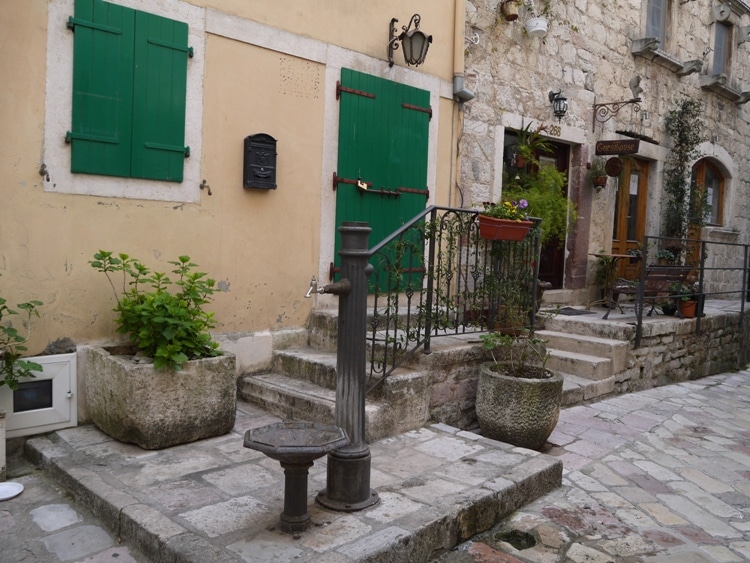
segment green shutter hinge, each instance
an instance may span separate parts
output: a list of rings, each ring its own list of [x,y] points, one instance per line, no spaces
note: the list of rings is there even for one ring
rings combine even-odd
[[[188,56],[189,58],[193,58],[194,56],[194,51],[193,47],[188,47],[187,53],[188,51]]]
[[[185,159],[190,157],[190,147],[188,146],[186,146],[184,152]]]

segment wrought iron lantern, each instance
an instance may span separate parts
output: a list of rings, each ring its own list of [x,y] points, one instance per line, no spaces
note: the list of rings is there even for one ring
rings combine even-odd
[[[421,31],[419,27],[421,20],[420,14],[414,14],[411,18],[408,26],[402,26],[402,32],[396,36],[397,29],[395,25],[399,20],[392,17],[389,27],[388,60],[391,67],[394,65],[393,52],[399,48],[399,42],[402,47],[406,64],[410,66],[419,66],[424,62],[429,46],[432,41],[432,35],[427,35]]]
[[[548,96],[550,101],[552,105],[553,112],[556,118],[557,117],[559,122],[565,116],[568,108],[567,98],[563,96],[561,90],[557,92],[550,91]]]

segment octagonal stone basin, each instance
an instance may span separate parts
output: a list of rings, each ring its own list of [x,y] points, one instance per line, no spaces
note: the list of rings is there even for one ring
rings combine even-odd
[[[338,448],[349,444],[349,439],[344,430],[336,426],[311,422],[291,421],[277,423],[246,431],[244,439],[244,447],[259,451],[280,462],[285,474],[284,510],[281,515],[280,526],[282,531],[293,533],[302,532],[309,528],[311,522],[307,509],[307,485],[308,471],[315,460]]]

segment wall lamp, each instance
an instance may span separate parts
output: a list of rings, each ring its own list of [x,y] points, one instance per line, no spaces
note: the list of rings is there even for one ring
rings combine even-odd
[[[426,34],[419,29],[421,18],[420,14],[414,14],[411,18],[408,26],[402,26],[402,32],[396,36],[397,30],[395,25],[399,20],[392,17],[389,27],[388,59],[390,68],[394,65],[393,52],[399,48],[399,42],[403,50],[404,58],[407,65],[411,65],[418,66],[424,62],[429,46],[432,41],[432,36]],[[412,23],[414,27],[412,30]]]
[[[567,98],[562,95],[561,90],[557,92],[550,91],[548,95],[549,99],[552,104],[553,112],[556,118],[557,116],[559,123],[566,114],[568,106]]]

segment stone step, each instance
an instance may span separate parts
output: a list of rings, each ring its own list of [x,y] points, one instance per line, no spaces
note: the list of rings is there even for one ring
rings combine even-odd
[[[612,368],[612,360],[606,358],[562,350],[548,349],[549,357],[547,363],[547,367],[554,371],[573,374],[582,378],[598,381],[606,379],[614,375]]]
[[[304,380],[322,387],[333,390],[336,388],[336,373],[337,357],[335,352],[305,348],[291,348],[274,351],[271,372],[283,374],[295,379]]]
[[[539,330],[534,334],[547,342],[547,348],[572,352],[583,353],[589,355],[612,359],[613,373],[618,373],[627,368],[630,343],[626,341],[592,336],[583,336],[578,334],[548,330]]]
[[[578,316],[568,316],[560,314],[545,319],[544,324],[546,330],[575,334],[583,336],[590,336],[608,339],[628,341],[632,341],[635,336],[635,327],[631,324],[615,321],[601,319],[601,311],[597,310],[595,315],[586,315],[585,319]]]
[[[305,380],[278,373],[243,375],[238,382],[238,393],[241,398],[288,420],[300,420],[333,424],[335,420],[336,391]],[[378,396],[367,395],[365,404],[366,436],[368,441],[385,438],[422,427],[429,420],[429,408],[428,375],[421,373],[402,370],[389,376],[380,387]]]
[[[602,380],[596,381],[565,373],[563,373],[564,380],[563,387],[562,406],[572,406],[589,400],[600,399],[614,391],[615,387],[615,377],[613,376]]]

